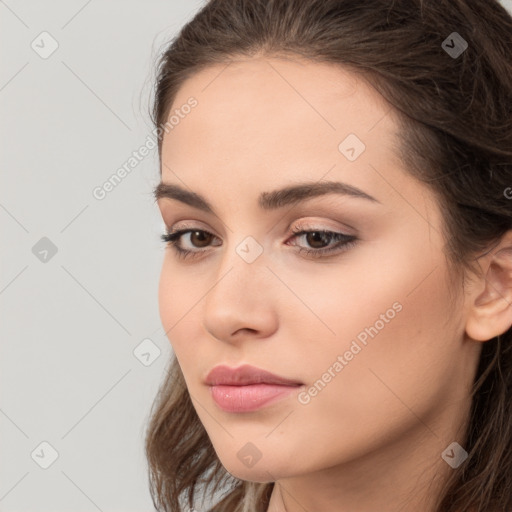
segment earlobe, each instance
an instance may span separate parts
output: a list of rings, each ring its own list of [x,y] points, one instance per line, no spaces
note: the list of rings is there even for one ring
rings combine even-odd
[[[502,238],[500,244],[479,260],[482,271],[481,277],[472,284],[475,292],[468,295],[468,299],[471,300],[466,325],[466,332],[469,337],[478,341],[488,341],[506,332],[512,325],[512,231],[508,231]]]

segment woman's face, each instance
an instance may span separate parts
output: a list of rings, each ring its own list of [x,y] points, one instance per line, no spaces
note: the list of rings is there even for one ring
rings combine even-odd
[[[254,58],[211,67],[198,73],[184,83],[171,107],[172,127],[163,139],[161,182],[184,189],[180,199],[161,193],[158,203],[167,230],[192,229],[177,241],[179,247],[194,253],[182,259],[171,246],[166,248],[160,281],[159,300],[161,320],[183,372],[194,407],[227,471],[241,479],[264,482],[307,474],[359,460],[411,458],[411,468],[418,467],[418,456],[430,461],[441,460],[441,452],[453,441],[461,412],[466,410],[465,397],[474,375],[480,345],[465,336],[465,307],[456,298],[444,255],[440,211],[427,188],[412,178],[396,155],[397,125],[389,105],[372,89],[350,73],[330,65],[296,60]],[[246,410],[228,410],[235,393],[227,393],[224,409],[215,400],[205,378],[218,364],[236,368],[246,363],[302,384],[249,411],[247,399],[238,404]],[[323,195],[277,193],[306,183],[310,189],[329,183],[342,183],[358,194],[343,193],[342,187]],[[201,197],[211,208],[211,213],[185,200],[191,193]],[[346,238],[321,235],[318,231],[346,234]],[[403,453],[403,442],[416,454]]]

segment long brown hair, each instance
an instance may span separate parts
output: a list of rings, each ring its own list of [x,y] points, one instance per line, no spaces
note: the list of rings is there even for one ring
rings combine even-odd
[[[446,241],[446,255],[458,278],[464,270],[476,272],[476,259],[512,227],[512,17],[496,0],[210,0],[180,31],[158,61],[158,72],[152,117],[156,128],[164,125],[178,90],[187,78],[211,64],[228,63],[234,57],[294,55],[320,62],[335,63],[360,75],[395,108],[401,126],[399,154],[412,176],[427,184],[437,198],[444,217],[443,235]],[[217,512],[266,512],[274,483],[253,483],[236,479],[223,468],[192,405],[178,361],[173,357],[152,408],[145,444],[153,503],[159,511],[180,512],[195,505],[195,497],[224,489],[224,498],[210,510]],[[438,501],[437,512],[512,512],[512,328],[484,344],[473,389],[471,412],[466,434],[468,459],[452,473]],[[468,44],[459,56],[448,51],[455,46],[453,32],[457,32]],[[162,139],[158,146],[160,160]]]

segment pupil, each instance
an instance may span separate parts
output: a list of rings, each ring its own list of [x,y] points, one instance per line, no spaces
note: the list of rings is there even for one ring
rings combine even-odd
[[[209,235],[207,233],[200,231],[195,231],[191,233],[191,240],[194,245],[197,245],[201,246],[201,242],[207,241],[205,245],[208,245],[208,239]],[[196,236],[200,237],[198,238],[200,239],[202,238],[203,240],[199,240],[199,244],[196,244],[193,239]]]
[[[312,232],[307,234],[307,238],[308,244],[315,248],[319,248],[314,244],[318,242],[319,242],[324,245],[321,246],[329,245],[328,244],[330,239],[330,235],[328,233],[318,232]]]

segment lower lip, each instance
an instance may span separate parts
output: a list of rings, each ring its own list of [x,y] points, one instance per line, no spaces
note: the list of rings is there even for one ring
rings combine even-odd
[[[255,384],[251,385],[236,386],[220,385],[210,386],[213,399],[222,410],[229,412],[247,412],[254,411],[291,393],[298,390],[300,386],[294,386],[267,384]]]

